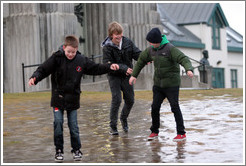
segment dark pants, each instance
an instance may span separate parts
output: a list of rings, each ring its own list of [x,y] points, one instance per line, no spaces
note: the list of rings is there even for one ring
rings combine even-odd
[[[63,130],[64,114],[64,110],[57,110],[53,109],[54,115],[54,124],[53,122],[54,128],[54,144],[56,148],[56,150],[60,149],[63,151],[64,140],[63,137]],[[70,131],[70,135],[71,147],[75,150],[77,150],[81,148],[81,144],[79,134],[79,130],[77,120],[77,110],[73,110],[71,111],[67,111],[68,126]]]
[[[151,131],[155,133],[159,133],[160,121],[160,110],[161,104],[162,104],[164,99],[167,98],[169,102],[171,107],[171,111],[174,113],[174,117],[176,122],[176,126],[177,134],[185,134],[184,128],[185,129],[183,121],[182,113],[179,106],[179,99],[178,101],[179,95],[179,87],[164,88],[156,87],[158,86],[153,86],[153,99],[151,115],[152,117],[152,125],[150,129]]]
[[[120,119],[122,120],[126,120],[134,103],[134,93],[133,86],[131,85],[129,85],[129,77],[124,78],[113,76],[108,76],[108,79],[111,91],[112,97],[110,113],[110,127],[114,129],[117,129],[117,124],[119,108],[122,100],[121,90],[123,93],[124,105],[122,110],[121,112]]]

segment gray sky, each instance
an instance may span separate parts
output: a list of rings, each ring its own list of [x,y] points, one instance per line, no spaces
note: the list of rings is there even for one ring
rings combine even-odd
[[[220,2],[219,2],[222,9],[229,24],[231,28],[232,28],[242,35],[245,36],[245,1],[222,1]]]

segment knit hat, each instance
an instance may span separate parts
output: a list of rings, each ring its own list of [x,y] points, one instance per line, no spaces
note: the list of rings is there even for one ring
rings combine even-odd
[[[162,39],[161,30],[160,32],[159,28],[155,28],[151,29],[148,33],[146,37],[146,40],[150,42],[151,43],[161,43]]]

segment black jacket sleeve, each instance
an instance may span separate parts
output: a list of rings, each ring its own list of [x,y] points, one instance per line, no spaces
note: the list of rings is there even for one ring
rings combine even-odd
[[[91,60],[87,57],[85,57],[85,74],[90,75],[100,75],[108,73],[109,71],[113,71],[110,69],[111,63],[104,64],[96,63]]]
[[[141,50],[139,50],[139,48],[135,46],[136,45],[132,42],[133,51],[132,58],[136,61],[137,61],[141,52]]]
[[[105,46],[103,48],[103,63],[105,64],[109,64],[116,63],[119,65],[119,69],[118,71],[114,71],[112,70],[109,72],[114,73],[120,73],[124,75],[125,74],[126,74],[128,67],[127,65],[121,63],[117,63],[117,61],[117,60],[112,57],[115,57],[111,54],[113,54],[113,52],[109,47]]]
[[[116,63],[116,60],[114,59],[113,58],[112,52],[113,53],[110,49],[109,51],[109,47],[108,49],[105,45],[103,48],[103,63],[105,64],[110,63],[114,63],[112,62]]]
[[[59,51],[55,53],[50,57],[42,64],[40,65],[30,78],[34,78],[35,77],[36,79],[35,84],[36,84],[42,80],[47,77],[52,73],[54,72],[56,64],[55,59],[57,54],[59,54]]]

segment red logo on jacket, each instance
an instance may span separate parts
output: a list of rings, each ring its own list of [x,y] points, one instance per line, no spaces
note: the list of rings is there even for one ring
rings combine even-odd
[[[81,66],[77,66],[76,70],[77,72],[81,72],[82,71],[82,67]]]

